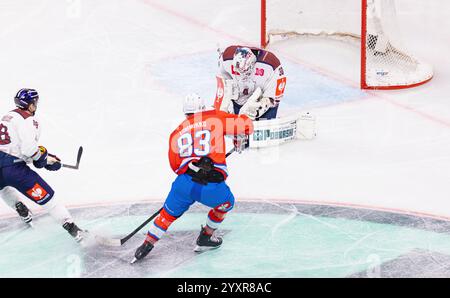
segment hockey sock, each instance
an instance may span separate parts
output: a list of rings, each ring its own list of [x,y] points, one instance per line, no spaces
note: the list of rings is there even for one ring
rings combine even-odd
[[[14,190],[8,187],[6,187],[1,190],[0,191],[0,196],[5,202],[8,206],[15,210],[16,209],[15,205],[18,201],[19,202],[18,196],[14,191]]]
[[[158,216],[154,221],[147,234],[146,241],[151,243],[154,244],[162,237],[169,227],[177,218],[167,213],[165,209],[162,209],[162,210]]]
[[[204,230],[204,233],[208,235],[212,235],[214,231],[218,228],[220,224],[224,219],[225,217],[227,212],[222,211],[217,209],[218,208],[214,208],[209,211],[206,223],[206,226]]]
[[[59,223],[62,225],[66,222],[72,223],[73,221],[72,217],[66,207],[55,200],[55,198],[52,198],[47,204],[43,205],[43,207],[50,215],[53,218]]]

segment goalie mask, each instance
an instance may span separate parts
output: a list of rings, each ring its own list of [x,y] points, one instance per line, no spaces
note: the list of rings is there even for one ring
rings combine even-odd
[[[191,114],[203,111],[206,108],[204,100],[197,94],[193,93],[186,96],[183,103],[183,110],[184,114]]]
[[[238,47],[235,52],[233,59],[232,65],[235,72],[246,77],[248,77],[252,74],[257,60],[255,55],[254,54],[249,48],[245,47]]]

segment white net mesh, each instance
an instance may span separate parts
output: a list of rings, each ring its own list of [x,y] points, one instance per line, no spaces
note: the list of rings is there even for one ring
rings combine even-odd
[[[394,0],[367,0],[367,6],[363,15],[362,11],[363,0],[356,0],[266,0],[266,29],[269,44],[293,36],[312,37],[317,36],[335,38],[342,40],[361,43],[366,38],[366,45],[362,47],[362,54],[365,58],[365,66],[362,70],[363,74],[364,86],[377,88],[399,88],[419,84],[430,79],[432,75],[432,67],[413,57],[401,43],[401,33],[397,24],[396,9]],[[367,26],[362,26],[363,16]]]

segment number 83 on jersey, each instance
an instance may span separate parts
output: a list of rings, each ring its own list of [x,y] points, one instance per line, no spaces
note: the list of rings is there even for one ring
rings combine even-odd
[[[186,133],[180,136],[177,141],[178,147],[179,156],[183,158],[192,156],[193,152],[197,156],[205,156],[209,154],[211,149],[211,143],[210,145],[211,137],[211,132],[208,130],[195,131],[194,137],[191,133]]]

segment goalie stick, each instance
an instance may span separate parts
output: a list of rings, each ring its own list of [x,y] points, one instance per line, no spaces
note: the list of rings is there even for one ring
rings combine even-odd
[[[110,238],[98,235],[94,235],[95,238],[97,242],[106,246],[121,246],[131,238],[156,217],[162,211],[163,207],[161,207],[161,208],[145,221],[138,227],[129,234],[123,238],[119,239],[115,238]],[[235,153],[235,148],[233,147],[226,155],[226,157],[230,156],[234,151]]]
[[[77,154],[76,165],[70,165],[62,163],[62,167],[64,167],[72,169],[79,169],[79,166],[81,158],[83,152],[83,148],[84,147],[80,146]]]

